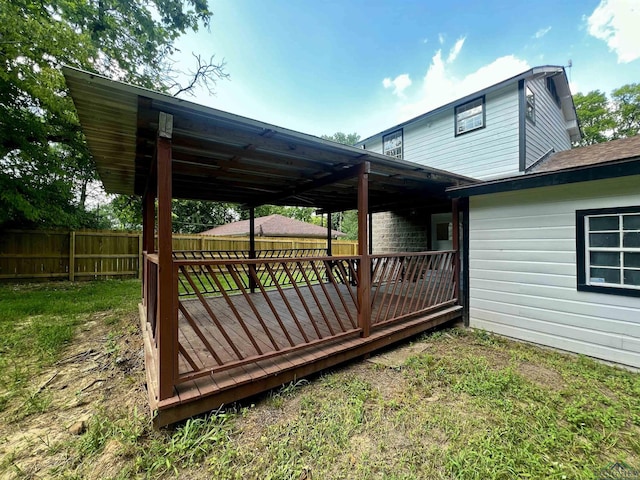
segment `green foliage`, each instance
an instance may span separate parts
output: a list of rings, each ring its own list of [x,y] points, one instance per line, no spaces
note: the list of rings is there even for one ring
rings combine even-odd
[[[356,144],[360,139],[360,135],[356,133],[346,134],[342,132],[337,132],[331,135],[322,135],[321,138],[343,144],[352,146]]]
[[[197,30],[200,25],[208,26],[211,15],[205,0],[135,0],[124,2],[117,0],[78,0],[33,2],[29,0],[0,0],[0,226],[53,227],[96,227],[96,215],[87,215],[87,200],[96,177],[95,168],[84,143],[71,98],[67,94],[60,66],[64,64],[93,71],[143,86],[166,90],[169,86],[180,87],[174,81],[170,58],[174,51],[173,42],[188,30]],[[220,67],[204,72],[211,78],[224,75]]]
[[[578,93],[573,97],[577,115],[579,120],[583,135],[582,140],[575,146],[585,146],[604,142],[615,139],[630,137],[636,135],[640,132],[640,84],[628,84],[612,91],[610,99],[605,93],[598,90],[592,91],[586,94]]]
[[[614,138],[622,138],[634,136],[640,133],[640,83],[626,85],[614,90],[610,96],[614,105],[614,116],[616,123],[616,130],[614,134]]]

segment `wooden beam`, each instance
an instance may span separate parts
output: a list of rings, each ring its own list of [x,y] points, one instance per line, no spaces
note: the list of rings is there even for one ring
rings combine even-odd
[[[452,201],[452,247],[455,252],[454,255],[454,283],[457,298],[460,298],[459,292],[460,266],[460,250],[459,246],[460,244],[459,240],[460,232],[459,199],[455,197]]]
[[[359,166],[358,185],[358,254],[360,257],[360,265],[358,271],[359,278],[357,291],[358,305],[358,325],[361,329],[361,337],[368,337],[370,334],[371,316],[371,304],[370,300],[371,286],[371,261],[368,246],[368,242],[369,238],[367,225],[368,215],[368,177],[370,169],[369,163],[365,162]]]
[[[250,206],[249,211],[250,214],[249,219],[249,259],[256,259],[255,232],[255,208]],[[248,266],[251,271],[253,273],[249,275],[249,285],[251,293],[254,293],[257,285],[255,280],[256,268],[256,264],[252,264]]]
[[[327,212],[327,256],[332,256],[332,230],[331,226],[332,222],[332,217],[331,212]]]
[[[158,352],[158,370],[159,400],[164,400],[173,396],[174,386],[174,373],[177,366],[177,311],[174,307],[174,286],[172,252],[172,218],[171,214],[172,184],[171,159],[172,155],[169,119],[165,116],[160,120],[161,127],[158,132],[156,153],[157,157],[158,230],[158,323],[156,336]]]
[[[360,173],[364,164],[359,164],[340,169],[333,173],[314,180],[302,183],[294,187],[272,195],[266,195],[260,199],[260,204],[268,204],[301,194],[308,191],[358,176]]]

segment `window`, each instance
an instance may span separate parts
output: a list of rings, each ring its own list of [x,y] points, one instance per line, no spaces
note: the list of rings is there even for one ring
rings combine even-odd
[[[552,77],[547,77],[546,80],[546,84],[547,88],[556,104],[559,108],[561,105],[561,103],[559,95],[558,95],[555,83]]]
[[[535,123],[535,94],[527,85],[526,90],[526,118],[530,120],[531,122]]]
[[[578,290],[625,295],[640,296],[640,206],[611,209],[576,211],[577,241]]]
[[[455,108],[455,134],[456,136],[481,128],[485,127],[485,120],[484,97],[478,98]]]
[[[403,158],[403,130],[399,130],[383,136],[383,153],[386,155],[401,159]]]

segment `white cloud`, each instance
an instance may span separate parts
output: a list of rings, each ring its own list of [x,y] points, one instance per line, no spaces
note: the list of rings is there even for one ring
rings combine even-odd
[[[444,34],[440,33],[438,35],[438,39],[440,44],[443,45],[445,40]]]
[[[448,63],[450,63],[454,62],[461,50],[464,44],[466,37],[460,37],[456,42],[453,48],[451,49],[446,61]]]
[[[440,49],[433,57],[422,82],[422,87],[415,98],[408,99],[406,103],[400,105],[397,114],[397,121],[401,122],[422,114],[459,98],[465,96],[516,75],[530,68],[527,62],[512,55],[501,57],[471,73],[461,78],[457,78],[451,70],[451,64],[443,61]]]
[[[534,38],[539,39],[545,36],[552,28],[551,26],[549,26],[540,29],[535,33]]]
[[[375,123],[379,130],[389,127],[394,123],[400,123],[427,112],[452,101],[488,87],[528,70],[530,66],[527,62],[513,55],[509,55],[498,58],[476,70],[460,77],[455,74],[459,69],[455,63],[464,45],[466,37],[460,37],[444,59],[441,47],[436,51],[428,65],[421,81],[415,81],[418,88],[414,88],[409,92],[405,92],[406,88],[413,83],[407,74],[398,75],[395,79],[385,78],[382,83],[385,88],[389,89],[393,88],[393,93],[399,97],[399,101],[394,105],[395,112],[391,112],[390,118],[388,109],[383,119],[371,119],[373,129]],[[383,120],[384,124],[378,125],[379,121]]]
[[[404,97],[404,90],[409,87],[412,83],[409,74],[400,74],[395,79],[387,78],[382,81],[384,88],[388,89],[393,87],[393,93],[399,97]]]
[[[640,20],[640,4],[635,0],[602,0],[587,20],[589,34],[606,42],[610,50],[615,52],[619,63],[628,63],[640,58],[640,43],[637,31]]]

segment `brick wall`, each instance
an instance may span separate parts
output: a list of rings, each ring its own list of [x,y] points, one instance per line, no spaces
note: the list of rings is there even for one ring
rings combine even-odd
[[[373,248],[373,254],[419,251],[424,251],[428,249],[428,239],[429,219],[428,213],[418,210],[414,210],[410,212],[383,212],[373,214],[372,226]]]

